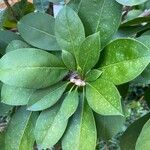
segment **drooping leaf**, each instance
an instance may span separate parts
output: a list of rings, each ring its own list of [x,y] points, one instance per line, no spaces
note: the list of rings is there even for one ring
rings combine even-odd
[[[35,89],[47,87],[58,82],[59,81],[66,75],[68,71],[64,68],[64,65],[60,59],[59,59],[55,56],[47,52],[38,49],[30,48],[22,48],[24,49],[19,49],[8,53],[1,58],[0,63],[1,70],[0,71],[0,80],[6,84],[14,86],[17,86],[27,88],[35,88]]]
[[[27,89],[18,87],[15,87],[3,84],[1,92],[1,98],[3,103],[10,105],[15,105],[13,106],[22,105],[26,105],[28,102],[30,97],[33,93],[36,90],[31,89]]]
[[[146,67],[149,64],[150,60],[150,51],[146,46],[139,42],[135,40],[131,39],[127,38],[129,39],[119,39],[115,40],[106,46],[101,55],[101,59],[100,68],[98,69],[102,70],[103,73],[102,73],[101,77],[111,81],[116,85],[122,84],[126,82],[130,81],[137,77]]]
[[[92,109],[99,114],[104,115],[122,115],[121,98],[119,93],[117,89],[112,82],[110,82],[101,78],[100,78],[94,82],[88,83],[86,89],[86,97],[89,104]]]
[[[26,111],[24,107],[21,107],[13,116],[9,124],[6,132],[5,141],[5,150],[33,150],[34,141],[35,141],[33,130],[35,125],[38,114],[39,113],[33,113],[29,111]]]
[[[126,131],[125,131],[121,137],[120,143],[121,149],[122,150],[135,150],[135,145],[138,137],[143,127],[143,126],[147,121],[150,117],[150,113],[149,113],[145,115],[144,116],[137,120],[128,127]]]
[[[14,40],[10,42],[6,48],[6,53],[17,49],[24,48],[30,48],[31,46],[24,42],[20,40]]]
[[[47,14],[41,13],[30,13],[22,18],[18,23],[18,30],[21,35],[25,41],[26,41],[30,44],[38,48],[46,50],[60,50],[60,49],[56,41],[56,38],[54,34],[55,19],[51,16]]]
[[[149,0],[116,0],[117,2],[123,5],[128,6],[132,6],[141,4]]]
[[[101,45],[100,40],[100,33],[98,33],[100,32],[96,33],[92,35],[91,35],[85,39],[83,43],[82,43],[77,56],[77,62],[79,66],[82,70],[82,74],[84,74],[85,75],[90,69],[94,67],[98,60],[99,59],[101,46],[99,45]]]
[[[80,19],[74,11],[70,8],[66,6],[62,9],[61,9],[56,18],[55,27],[55,32],[57,40],[57,41],[62,49],[67,51],[71,53],[75,56],[76,56],[77,52],[78,51],[81,44],[85,37],[84,28],[82,23]]]
[[[95,118],[97,127],[98,138],[101,140],[109,141],[107,140],[109,140],[119,132],[121,131],[124,126],[125,120],[126,119],[122,116],[102,116],[98,114],[95,114]]]
[[[65,131],[68,121],[69,120],[64,120],[60,119],[60,118],[57,114],[59,110],[60,106],[59,105],[55,105],[55,106],[42,112],[39,117],[36,123],[35,132],[35,136],[38,147],[43,148],[41,149],[51,148],[57,143],[62,136]]]
[[[101,75],[102,73],[103,72],[97,69],[94,69],[90,71],[86,74],[86,78],[85,76],[87,82],[91,82],[97,80]]]
[[[53,105],[60,99],[68,84],[65,82],[61,82],[57,84],[52,86],[45,89],[40,89],[34,92],[32,96],[30,98],[28,105],[28,110],[34,111],[38,111],[46,109],[52,106]]]
[[[11,41],[15,40],[19,40],[22,38],[20,36],[10,31],[2,31],[1,29],[0,34],[0,52],[1,54],[5,54],[5,50],[7,46]]]
[[[69,125],[62,140],[62,149],[65,150],[69,150],[73,148],[75,150],[95,150],[97,137],[95,122],[92,111],[88,105],[87,103],[83,104],[83,99],[84,97],[81,98],[82,101],[77,110],[71,119],[69,123]]]
[[[62,50],[62,59],[64,63],[68,69],[73,71],[76,70],[77,66],[76,68],[76,62],[75,57],[72,55],[73,54],[68,51]]]
[[[150,130],[150,120],[148,120],[142,129],[142,130],[137,140],[135,150],[144,150],[142,149],[146,150],[149,150],[150,144],[150,136],[149,138]]]
[[[96,32],[100,31],[100,34],[102,46],[103,47],[106,45],[117,30],[120,24],[121,17],[122,13],[122,6],[119,4],[114,0],[92,0],[71,0],[69,4],[68,5],[76,10],[84,25],[85,29],[87,35],[90,35]]]

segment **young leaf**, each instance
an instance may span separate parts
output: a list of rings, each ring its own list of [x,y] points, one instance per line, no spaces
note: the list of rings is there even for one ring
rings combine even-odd
[[[18,23],[18,30],[21,35],[24,39],[26,41],[30,44],[34,46],[35,47],[42,49],[49,50],[58,50],[60,49],[56,41],[56,36],[55,38],[54,33],[55,19],[51,16],[45,13],[30,13],[22,18]]]
[[[46,109],[52,106],[53,105],[60,99],[68,84],[66,82],[64,83],[65,82],[61,82],[57,84],[52,86],[45,89],[40,89],[34,92],[32,96],[30,98],[28,105],[28,110],[34,111],[38,111]]]
[[[19,49],[8,53],[1,58],[0,63],[1,70],[0,71],[0,80],[6,84],[14,86],[22,87],[27,88],[33,88],[37,89],[47,87],[58,82],[59,81],[64,78],[68,71],[64,68],[64,65],[61,60],[60,60],[54,55],[49,53],[42,50],[31,48],[22,48],[24,49]]]
[[[84,79],[88,82],[96,81],[101,75],[102,73],[103,72],[97,69],[94,69],[92,70],[87,73],[85,78],[87,79]]]
[[[68,51],[62,50],[62,59],[64,63],[68,69],[73,71],[76,70],[76,61],[74,56]]]
[[[15,87],[3,84],[1,92],[1,98],[3,103],[10,105],[15,105],[13,106],[22,105],[26,105],[28,102],[30,97],[33,93],[36,90],[31,89],[27,89],[18,87]]]
[[[102,140],[108,141],[109,140],[119,132],[121,131],[124,126],[125,121],[125,117],[121,116],[102,116],[98,114],[95,114],[95,118],[97,127],[98,138],[101,140]]]
[[[122,115],[121,98],[119,93],[117,89],[114,85],[113,83],[103,79],[100,78],[94,82],[88,83],[86,89],[86,97],[89,104],[92,109],[99,114],[104,115]]]
[[[77,1],[71,0],[69,4],[67,4],[71,7],[75,8],[76,11],[77,9],[78,14],[82,21],[84,25],[85,29],[87,35],[90,35],[96,32],[100,31],[100,34],[102,46],[103,47],[106,45],[117,30],[120,24],[120,22],[122,14],[122,6],[119,4],[114,0],[95,0],[97,1],[91,0],[75,0]]]
[[[82,23],[80,19],[74,11],[70,8],[66,6],[58,13],[58,14],[56,18],[55,27],[55,32],[57,40],[57,41],[62,49],[67,51],[73,54],[74,54],[75,57],[77,52],[78,51],[81,44],[85,37],[84,28]]]
[[[138,137],[143,127],[143,126],[147,121],[150,117],[150,113],[149,113],[145,115],[144,116],[137,120],[128,127],[126,131],[125,131],[121,137],[120,146],[121,146],[121,150],[135,150],[135,145]]]
[[[6,132],[5,141],[5,150],[33,150],[34,141],[35,141],[33,130],[36,122],[37,116],[38,118],[38,113],[33,113],[29,111],[26,111],[24,107],[21,107],[14,115],[11,120],[9,124]]]
[[[30,48],[31,46],[24,42],[20,40],[12,40],[14,41],[10,42],[6,49],[6,53],[17,49],[24,48]]]
[[[150,132],[150,120],[148,120],[142,129],[142,130],[137,140],[135,150],[144,150],[142,149],[146,150],[149,150],[150,144],[150,136],[149,138]]]
[[[79,49],[77,57],[77,61],[79,66],[82,70],[82,74],[84,74],[85,75],[90,69],[94,67],[97,62],[99,58],[101,46],[99,45],[101,45],[100,40],[100,33],[98,33],[100,32],[96,33],[87,37],[81,45],[80,49]]]
[[[5,54],[5,50],[7,46],[11,41],[15,40],[19,40],[22,38],[20,36],[10,31],[2,31],[1,29],[0,34],[0,52],[1,54]]]
[[[123,5],[128,6],[132,6],[141,4],[149,0],[116,0],[117,2]]]
[[[146,67],[149,64],[150,60],[150,50],[145,46],[141,43],[135,40],[131,39],[118,39],[116,40],[115,40],[106,46],[103,52],[102,52],[100,60],[102,60],[99,69],[102,70],[103,73],[102,73],[101,77],[111,81],[116,85],[118,85],[132,80],[140,74]]]
[[[68,121],[69,120],[64,120],[60,119],[57,115],[58,112],[60,107],[59,105],[55,105],[55,106],[42,112],[39,117],[36,123],[35,131],[34,131],[37,144],[41,149],[52,148],[59,140],[62,136],[65,131]]]
[[[67,131],[66,131],[64,136],[62,140],[62,149],[65,150],[69,150],[73,148],[75,150],[95,150],[97,137],[95,122],[92,111],[88,105],[87,103],[83,104],[83,98],[85,97],[82,97],[82,101],[77,110],[71,119],[69,123],[69,125]]]
[[[75,90],[73,91],[68,93],[68,94],[65,98],[57,115],[61,117],[60,118],[63,120],[65,120],[69,119],[76,110],[78,106],[79,100],[78,94],[77,90]]]

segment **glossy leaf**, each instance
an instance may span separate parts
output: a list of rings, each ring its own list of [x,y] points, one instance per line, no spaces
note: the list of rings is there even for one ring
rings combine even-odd
[[[28,102],[31,95],[32,95],[35,90],[31,89],[27,89],[23,88],[15,87],[3,84],[1,92],[1,98],[3,103],[10,105],[15,105],[13,106],[22,105],[26,105]]]
[[[145,115],[144,116],[137,120],[128,127],[126,131],[125,131],[121,137],[120,143],[121,149],[122,150],[135,150],[135,145],[138,137],[143,127],[143,126],[147,121],[150,117],[150,113],[149,113]]]
[[[76,61],[74,56],[68,51],[62,50],[62,59],[64,63],[69,70],[73,70],[73,72],[76,68]]]
[[[14,41],[10,42],[6,49],[6,53],[17,49],[24,48],[30,48],[31,46],[24,42],[20,40],[12,40]]]
[[[62,149],[65,150],[69,150],[73,148],[75,150],[95,150],[97,137],[96,128],[94,119],[92,111],[88,105],[87,103],[83,104],[80,104],[80,105],[75,113],[71,119],[69,123],[69,125],[62,140]],[[81,100],[83,101],[83,96]]]
[[[100,40],[100,33],[98,33],[100,32],[96,33],[87,37],[81,45],[80,49],[77,56],[77,61],[79,66],[82,70],[82,74],[86,74],[90,69],[94,67],[98,60],[99,59],[101,46],[99,45],[101,45]]]
[[[77,51],[78,51],[81,44],[85,37],[84,28],[82,23],[80,19],[74,11],[70,8],[66,6],[62,9],[61,9],[56,18],[55,27],[55,32],[57,40],[59,44],[62,49],[67,51],[75,55],[76,56]]]
[[[128,6],[132,6],[141,4],[149,0],[116,0],[117,2],[123,5]]]
[[[114,85],[113,83],[103,79],[100,78],[94,82],[89,83],[87,84],[86,93],[86,97],[89,104],[92,109],[99,114],[104,115],[122,115],[121,98],[119,93],[117,89]]]
[[[118,39],[116,40],[115,40],[106,46],[101,55],[101,57],[100,59],[102,60],[99,69],[102,70],[103,73],[102,73],[101,77],[111,81],[115,84],[117,85],[122,84],[126,82],[130,81],[137,77],[146,67],[149,64],[150,60],[150,50],[145,46],[141,43],[135,40],[131,39]]]
[[[100,140],[104,140],[107,141],[111,139],[111,138],[121,131],[122,131],[122,129],[124,126],[125,121],[125,117],[121,116],[102,116],[98,114],[95,114],[95,118],[97,127],[98,137]]]
[[[36,124],[35,131],[35,135],[36,141],[38,145],[38,147],[42,149],[51,148],[57,143],[62,136],[65,131],[67,124],[68,120],[64,120],[60,119],[60,118],[57,114],[59,110],[59,105],[55,105],[55,106],[42,112],[39,117]]]
[[[43,110],[48,108],[55,104],[61,97],[66,88],[68,84],[63,82],[61,82],[57,84],[50,87],[44,89],[40,89],[34,92],[32,96],[30,98],[28,105],[28,110],[35,111]]]
[[[18,23],[18,30],[21,35],[25,41],[34,46],[35,47],[42,49],[49,50],[58,50],[60,49],[56,41],[56,38],[54,34],[55,19],[51,16],[47,14],[39,13],[30,13],[22,18]]]
[[[97,80],[101,75],[102,73],[103,72],[97,69],[94,69],[90,71],[86,74],[86,78],[85,76],[87,82],[91,82]]]
[[[122,6],[119,4],[114,0],[95,0],[97,1],[91,0],[71,0],[69,4],[68,5],[76,10],[84,25],[85,29],[87,35],[90,35],[96,32],[100,31],[100,34],[102,46],[103,47],[108,43],[114,34],[117,30],[120,24],[121,17],[122,13]]]
[[[34,141],[35,141],[33,130],[35,125],[38,114],[39,113],[33,113],[29,111],[26,111],[24,107],[21,107],[13,116],[9,124],[6,132],[5,141],[5,150],[33,150]]]
[[[11,41],[15,40],[19,40],[22,38],[20,36],[10,31],[2,31],[1,29],[0,34],[0,52],[1,54],[5,54],[5,50],[7,46]]]
[[[27,88],[37,88],[35,89],[47,87],[60,81],[67,73],[66,69],[64,67],[63,63],[55,56],[47,52],[40,50],[32,48],[22,48],[24,49],[20,49],[13,51],[12,51],[3,56],[0,61],[0,68],[1,66],[0,77],[1,81],[9,85],[22,87]]]
[[[149,150],[150,144],[150,136],[149,138],[150,130],[150,120],[148,120],[142,129],[142,130],[137,140],[135,150],[144,150],[142,149],[146,150]]]

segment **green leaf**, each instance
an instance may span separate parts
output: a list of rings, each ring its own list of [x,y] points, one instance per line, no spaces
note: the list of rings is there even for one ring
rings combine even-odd
[[[96,33],[92,35],[91,35],[85,39],[81,46],[77,56],[77,61],[79,66],[82,70],[82,74],[86,74],[90,69],[94,67],[98,60],[99,59],[101,46],[99,45],[101,45],[100,40],[100,33],[98,33],[100,32]]]
[[[84,25],[85,29],[87,35],[90,35],[96,32],[100,31],[100,34],[102,46],[103,47],[108,43],[114,34],[117,30],[120,24],[122,13],[122,6],[119,4],[114,0],[95,0],[97,1],[91,0],[71,0],[69,4],[68,5],[72,7],[76,10]]]
[[[59,105],[55,105],[55,106],[42,112],[39,117],[36,124],[35,131],[35,136],[38,147],[42,149],[51,148],[57,143],[62,136],[65,131],[68,121],[69,120],[64,120],[60,119],[60,118],[57,114],[59,110]]]
[[[66,82],[64,83],[65,82],[61,82],[57,84],[52,86],[45,89],[40,89],[34,92],[32,96],[30,98],[28,105],[28,110],[35,111],[37,111],[49,108],[50,107],[56,103],[61,97],[65,90],[68,84]]]
[[[71,53],[76,57],[77,51],[78,51],[81,44],[85,37],[84,28],[82,23],[80,19],[74,11],[70,8],[66,6],[62,9],[61,9],[56,18],[55,27],[55,32],[57,40],[61,48],[62,49],[67,51]]]
[[[7,116],[8,112],[12,110],[13,107],[2,103],[0,101],[0,116]]]
[[[5,132],[0,132],[0,146],[1,150],[5,150]]]
[[[41,13],[30,13],[22,18],[18,23],[18,30],[21,35],[26,42],[34,46],[35,47],[42,49],[49,50],[60,50],[60,49],[56,41],[56,38],[54,34],[55,19],[51,16],[47,14]]]
[[[97,127],[98,138],[101,140],[102,140],[108,141],[109,140],[114,136],[121,131],[124,126],[125,120],[126,119],[122,116],[102,116],[98,114],[95,114],[95,118]]]
[[[80,104],[77,110],[71,119],[69,123],[69,125],[62,140],[62,149],[65,150],[69,150],[73,148],[75,150],[95,150],[96,146],[97,135],[96,130],[95,122],[92,111],[88,105],[87,103],[84,104]],[[83,99],[84,97],[81,98],[82,103],[83,103],[84,100]]]
[[[86,97],[89,104],[92,109],[99,114],[104,115],[122,115],[121,98],[119,93],[117,89],[112,82],[110,82],[101,78],[100,78],[94,82],[90,83],[87,84],[86,91]]]
[[[100,57],[101,62],[100,67],[99,69],[102,70],[103,73],[102,73],[101,77],[111,81],[116,85],[122,84],[126,82],[130,81],[137,77],[146,67],[149,64],[150,60],[150,50],[145,46],[141,43],[135,40],[131,39],[127,38],[129,39],[119,39],[115,40],[106,46],[101,55],[101,59]]]
[[[76,61],[74,56],[69,52],[65,50],[62,50],[62,59],[64,63],[69,70],[74,70],[72,71],[76,70]]]
[[[6,132],[5,141],[5,150],[33,150],[34,140],[35,142],[33,130],[35,125],[38,114],[39,113],[33,113],[29,111],[26,111],[24,107],[21,107],[13,116],[9,124]]]
[[[103,72],[97,69],[94,69],[90,71],[86,74],[85,80],[88,82],[91,82],[97,80],[101,75],[102,73]]]
[[[150,133],[150,120],[148,120],[142,129],[142,130],[137,140],[135,150],[144,150],[142,149],[146,150],[149,150],[150,144],[150,135],[149,137]]]
[[[10,31],[4,31],[0,30],[0,52],[1,54],[5,54],[5,50],[7,46],[11,41],[15,40],[19,40],[22,38],[20,36]]]
[[[6,53],[17,49],[24,48],[30,48],[31,46],[24,42],[20,40],[14,40],[10,42],[6,49]]]
[[[141,4],[149,0],[116,0],[117,2],[123,5],[128,6],[132,6]]]
[[[33,93],[36,90],[31,89],[27,89],[18,87],[15,87],[3,84],[1,92],[1,98],[3,103],[10,105],[15,105],[13,106],[22,105],[26,105],[28,102],[30,97]]]
[[[73,115],[77,108],[78,107],[79,99],[77,90],[75,90],[70,92],[69,92],[67,96],[65,98],[57,115],[61,117],[60,118],[63,120],[67,120],[68,119]]]
[[[22,48],[24,49],[20,49],[13,51],[12,51],[3,56],[0,61],[0,69],[1,67],[0,74],[0,78],[2,82],[9,85],[22,87],[27,88],[35,88],[35,89],[47,87],[58,82],[59,81],[64,78],[68,71],[64,68],[64,65],[61,60],[60,60],[54,55],[44,51],[38,49],[30,48]]]
[[[135,150],[135,145],[138,137],[143,127],[143,126],[147,121],[150,117],[150,113],[149,113],[145,115],[144,116],[137,120],[128,127],[126,131],[125,131],[121,137],[120,143],[121,149],[122,150]]]

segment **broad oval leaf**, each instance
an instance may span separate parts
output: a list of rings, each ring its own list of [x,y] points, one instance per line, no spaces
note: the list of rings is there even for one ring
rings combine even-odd
[[[101,77],[111,81],[116,85],[122,84],[126,82],[130,81],[137,77],[146,67],[149,64],[150,60],[150,51],[146,46],[139,42],[135,40],[131,39],[127,38],[129,39],[118,39],[113,41],[109,44],[106,46],[101,55],[101,59],[100,57],[101,62],[100,67],[99,69],[102,70],[103,73],[102,73]]]
[[[116,0],[117,2],[123,5],[128,6],[132,6],[141,4],[149,0]]]
[[[8,126],[5,137],[5,150],[33,150],[34,142],[35,140],[33,130],[36,122],[37,116],[38,118],[38,113],[33,113],[29,111],[26,111],[24,107],[21,107],[13,116]]]
[[[86,93],[86,97],[89,104],[92,109],[99,114],[104,115],[122,115],[121,97],[117,89],[114,85],[113,83],[103,79],[100,78],[94,82],[88,83],[87,82]]]
[[[70,8],[66,6],[62,9],[61,9],[56,18],[55,27],[55,32],[57,40],[59,44],[62,49],[68,51],[76,56],[76,54],[81,44],[85,37],[84,28],[82,23],[80,19],[74,11]]]
[[[69,120],[64,120],[60,119],[60,118],[57,114],[59,111],[60,106],[59,105],[55,105],[55,106],[42,112],[39,117],[36,123],[35,132],[34,130],[36,140],[38,147],[42,149],[51,148],[57,143],[62,136],[65,131],[68,121]]]
[[[28,110],[34,111],[38,111],[46,109],[50,107],[56,103],[61,97],[65,90],[68,84],[66,82],[64,83],[65,82],[61,82],[57,84],[50,87],[44,89],[40,89],[35,91],[30,98],[28,105]]]
[[[131,124],[126,130],[121,137],[120,142],[121,150],[135,150],[135,148],[136,142],[141,131],[144,125],[150,117],[150,113],[149,113],[145,115]]]
[[[33,93],[36,90],[32,89],[28,89],[17,87],[15,87],[3,84],[1,92],[1,98],[3,103],[10,105],[15,105],[13,106],[22,105],[26,105],[28,102],[30,97]]]
[[[99,59],[101,46],[100,39],[100,33],[98,33],[100,32],[96,33],[87,37],[83,42],[81,45],[81,46],[78,52],[77,58],[77,62],[79,66],[82,70],[82,74],[85,75],[90,69],[94,67],[98,60]]]
[[[71,0],[69,4],[68,5],[76,10],[84,25],[85,29],[87,35],[90,35],[96,32],[100,31],[100,34],[102,46],[103,47],[108,43],[117,30],[120,24],[122,13],[122,6],[119,4],[114,0],[76,0],[78,1]]]
[[[20,40],[13,40],[13,42],[12,40],[6,48],[6,53],[17,49],[24,48],[30,48],[31,46],[24,42]]]
[[[26,41],[30,44],[38,48],[48,50],[60,50],[60,49],[56,41],[56,38],[54,34],[55,19],[51,16],[45,13],[41,13],[37,12],[38,13],[31,13],[23,17],[18,23],[18,30],[21,35],[25,41]]]
[[[72,149],[77,150],[95,150],[96,146],[97,135],[96,130],[95,122],[92,111],[88,105],[87,103],[83,104],[81,104],[84,100],[83,99],[84,97],[81,98],[82,102],[80,104],[77,110],[71,119],[69,123],[69,125],[66,132],[65,132],[64,136],[62,140],[62,149],[64,150],[68,150]]]
[[[8,53],[3,56],[0,61],[0,69],[1,67],[0,74],[0,80],[6,84],[14,86],[17,86],[27,88],[35,88],[35,89],[47,87],[58,82],[59,81],[66,75],[68,71],[64,68],[64,65],[61,60],[60,60],[54,55],[44,51],[38,49],[30,48],[22,48],[24,49],[19,49]]]
[[[5,31],[4,29],[4,31],[0,30],[0,51],[1,49],[0,53],[3,54],[5,54],[5,50],[9,43],[14,40],[20,40],[21,38],[21,37],[13,32],[9,31]]]
[[[148,120],[142,129],[142,130],[137,140],[135,150],[144,150],[142,149],[146,150],[149,150],[150,144],[150,135],[149,137],[150,133],[150,120]]]

